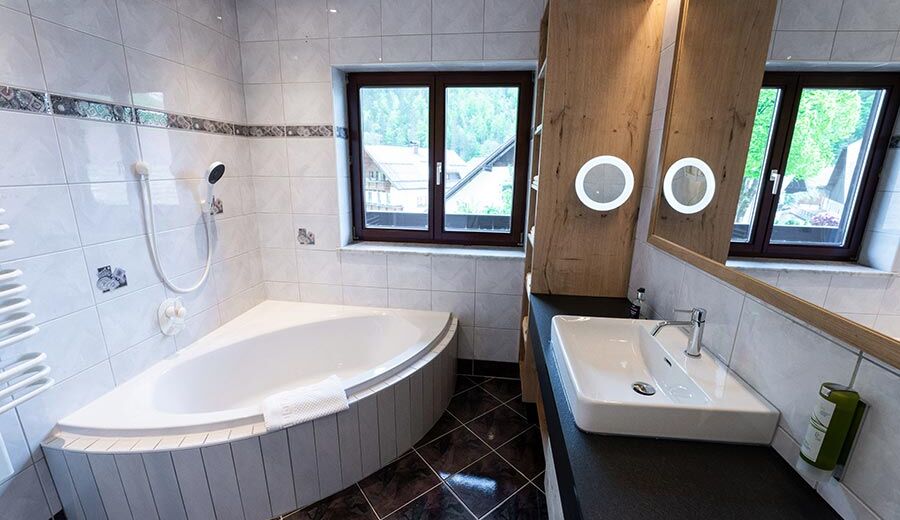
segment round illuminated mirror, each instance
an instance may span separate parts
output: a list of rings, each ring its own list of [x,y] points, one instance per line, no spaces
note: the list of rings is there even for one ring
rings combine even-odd
[[[713,198],[715,190],[715,179],[711,168],[702,160],[690,157],[681,159],[672,164],[665,174],[663,188],[665,197],[670,206],[680,213],[687,214],[693,214],[701,211],[709,205]]]
[[[624,204],[632,193],[634,186],[634,175],[627,163],[618,157],[605,155],[593,158],[588,161],[580,168],[575,181],[576,193],[580,201],[586,206],[597,211],[610,211]]]

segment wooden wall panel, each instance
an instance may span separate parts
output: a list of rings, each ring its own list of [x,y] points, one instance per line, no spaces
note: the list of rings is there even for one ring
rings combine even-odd
[[[627,291],[633,248],[633,238],[641,191],[637,188],[628,203],[614,211],[601,213],[590,210],[577,201],[573,182],[582,163],[597,155],[615,155],[626,161],[636,174],[636,186],[641,187],[659,57],[665,6],[663,0],[551,0],[549,4],[546,85],[540,159],[540,183],[535,223],[536,232],[532,273],[532,290],[539,293],[603,296],[624,296]]]
[[[684,157],[698,157],[710,165],[716,177],[717,191],[711,204],[702,212],[692,215],[680,214],[667,205],[659,189],[652,233],[716,261],[724,262],[727,257],[732,230],[766,59],[777,0],[684,0],[675,52],[675,61],[667,111],[659,186],[670,164]]]

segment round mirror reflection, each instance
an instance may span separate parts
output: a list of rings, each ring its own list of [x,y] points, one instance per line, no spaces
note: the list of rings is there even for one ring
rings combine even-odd
[[[679,212],[685,214],[697,213],[707,207],[712,200],[715,190],[715,180],[711,168],[702,160],[694,158],[684,158],[674,163],[667,171],[664,180],[664,195],[669,205]]]
[[[580,201],[588,207],[597,211],[609,211],[618,207],[625,203],[631,195],[634,185],[634,178],[632,170],[623,160],[614,156],[599,156],[588,161],[581,167],[576,178],[576,193]]]

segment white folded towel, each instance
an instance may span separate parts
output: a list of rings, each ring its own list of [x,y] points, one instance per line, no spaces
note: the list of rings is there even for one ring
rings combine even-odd
[[[333,375],[317,383],[274,394],[265,398],[263,402],[263,415],[267,431],[276,430],[349,409],[349,403],[339,377]]]

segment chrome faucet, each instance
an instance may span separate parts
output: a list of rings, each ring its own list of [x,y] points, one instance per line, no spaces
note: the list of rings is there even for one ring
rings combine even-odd
[[[690,337],[687,348],[685,350],[685,354],[692,357],[700,357],[701,353],[701,344],[705,321],[706,310],[701,308],[694,308],[692,309],[675,309],[675,312],[690,313],[691,317],[690,321],[671,321],[667,320],[659,322],[652,331],[651,336],[656,336],[661,329],[667,326],[691,326]]]

